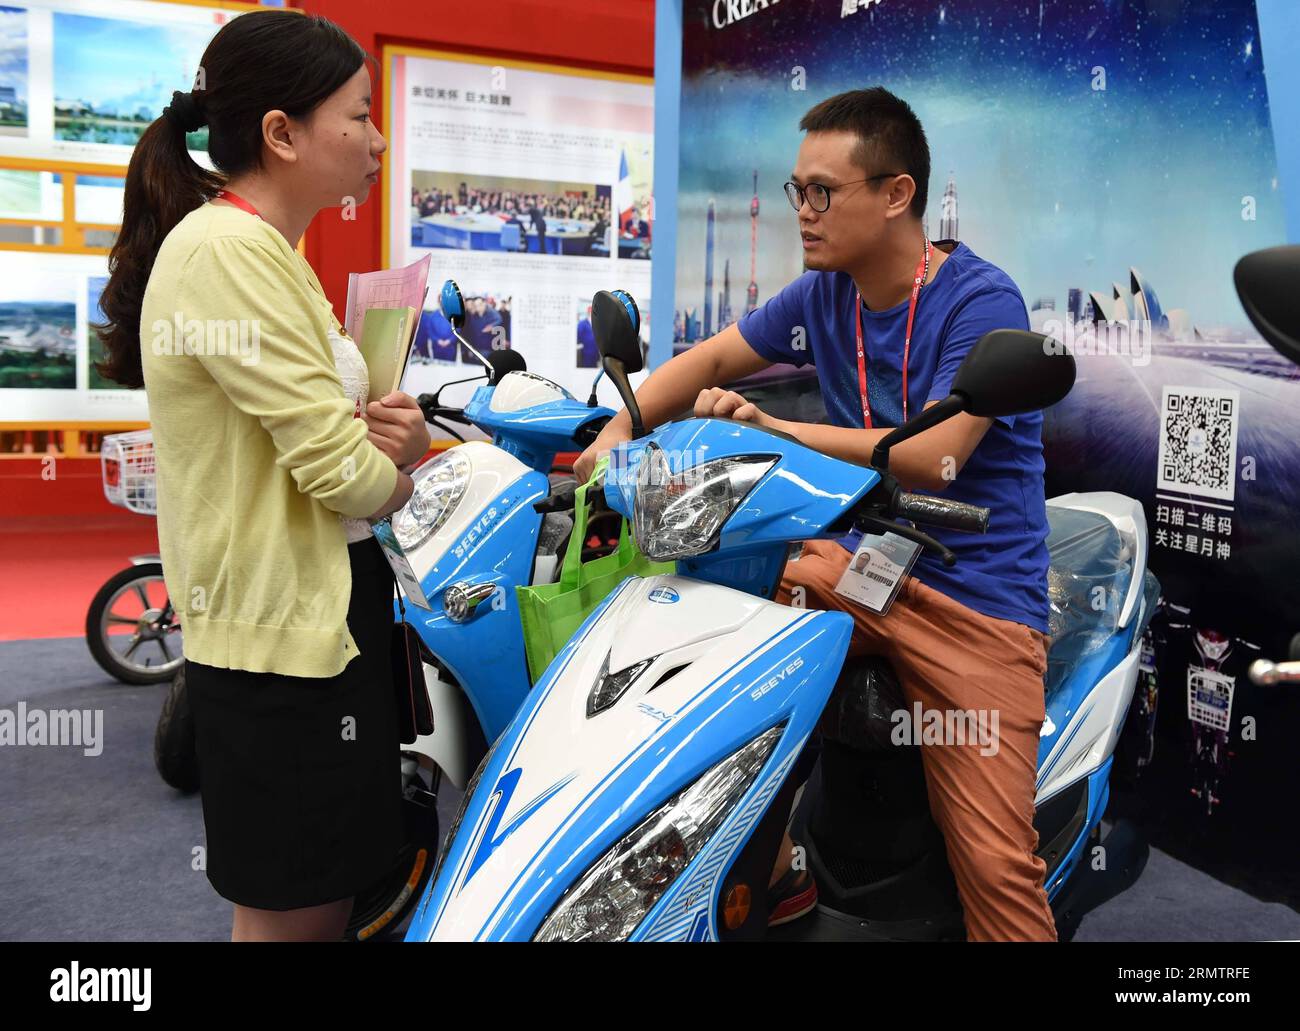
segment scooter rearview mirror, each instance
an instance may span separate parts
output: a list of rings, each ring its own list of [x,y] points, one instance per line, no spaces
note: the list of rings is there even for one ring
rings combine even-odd
[[[521,372],[526,371],[526,362],[521,353],[511,348],[501,348],[490,351],[487,357],[493,371],[491,379],[493,383],[499,383],[506,374],[517,371]]]
[[[883,438],[874,448],[871,464],[881,470],[888,470],[889,452],[892,447],[961,412],[988,418],[1014,415],[1046,408],[1064,398],[1074,384],[1076,368],[1073,356],[1050,338],[1030,332],[1010,329],[987,332],[970,350],[956,372],[949,396],[918,413]]]
[[[1290,361],[1300,364],[1300,244],[1270,248],[1248,254],[1239,260],[1234,269],[1234,283],[1241,303],[1250,321],[1271,346]]]
[[[634,299],[625,291],[598,291],[593,297],[591,308],[591,323],[603,370],[613,381],[628,410],[631,421],[633,440],[646,435],[639,407],[628,376],[643,369],[643,355],[639,340],[640,314]]]
[[[602,357],[613,357],[619,359],[628,375],[642,370],[643,361],[639,338],[640,316],[635,301],[625,290],[599,291],[592,299],[592,327],[598,350]]]
[[[442,313],[455,329],[461,329],[465,320],[465,306],[463,296],[458,286],[454,280],[449,279],[444,282],[440,292],[440,306]]]
[[[440,309],[452,328],[453,334],[457,340],[473,358],[479,362],[487,372],[489,384],[495,384],[499,379],[495,366],[460,333],[466,321],[464,299],[460,289],[454,280],[449,279],[444,282],[440,292]]]
[[[1062,400],[1069,392],[1075,382],[1076,368],[1074,357],[1052,338],[1026,331],[1006,329],[990,331],[977,341],[956,372],[950,391],[962,399],[962,410],[979,417],[992,418],[1016,415],[1046,408]]]

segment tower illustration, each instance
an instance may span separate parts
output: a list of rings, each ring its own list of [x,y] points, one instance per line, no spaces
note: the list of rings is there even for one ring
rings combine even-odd
[[[750,206],[751,222],[751,274],[749,284],[747,288],[746,313],[756,309],[758,298],[758,288],[756,280],[757,222],[760,207],[757,191],[757,170],[753,171],[753,195]]]
[[[942,199],[941,217],[939,227],[939,240],[958,240],[958,209],[957,194],[953,175],[951,171]]]
[[[707,206],[706,235],[706,256],[704,294],[703,338],[708,339],[713,333],[712,323],[713,303],[713,270],[714,248],[715,208],[714,200],[710,199]]]

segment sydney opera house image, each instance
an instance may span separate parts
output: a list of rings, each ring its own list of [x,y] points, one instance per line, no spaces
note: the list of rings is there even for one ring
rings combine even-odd
[[[1200,360],[1252,373],[1289,379],[1298,378],[1297,370],[1250,330],[1202,329],[1187,308],[1164,308],[1152,283],[1135,267],[1129,267],[1126,286],[1120,281],[1112,282],[1110,289],[1089,290],[1086,295],[1081,288],[1069,288],[1065,312],[1057,313],[1053,297],[1042,297],[1031,303],[1030,328],[1062,340],[1078,359],[1100,354],[1125,357],[1138,367],[1148,365],[1152,354]]]

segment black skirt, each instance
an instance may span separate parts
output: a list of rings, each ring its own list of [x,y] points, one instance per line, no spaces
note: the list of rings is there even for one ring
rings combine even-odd
[[[186,676],[194,717],[206,839],[207,876],[217,893],[237,904],[266,910],[287,910],[323,904],[358,894],[390,871],[403,839],[398,725],[390,662],[394,576],[374,538],[348,545],[353,584],[346,623],[360,651],[340,674],[329,678],[308,678],[216,668],[187,661]]]

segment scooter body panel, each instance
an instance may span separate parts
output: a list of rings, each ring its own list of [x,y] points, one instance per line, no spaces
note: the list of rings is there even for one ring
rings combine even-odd
[[[431,653],[456,677],[490,741],[504,727],[528,689],[529,685],[515,586],[530,584],[542,516],[531,506],[549,495],[549,477],[529,468],[513,456],[488,443],[471,441],[452,449],[471,463],[465,493],[444,526],[409,554],[408,559],[433,610],[407,604],[406,617]],[[453,622],[443,611],[443,596],[450,586],[492,583],[496,592],[464,623]],[[427,741],[423,748],[418,741],[415,749],[433,758],[446,750]],[[436,718],[434,737],[439,734]]]
[[[771,727],[784,724],[783,736],[742,803],[648,914],[640,932],[653,937],[682,937],[713,904],[712,891],[747,837],[815,725],[842,664],[853,624],[846,614],[790,609],[732,590],[676,576],[628,579],[605,602],[548,670],[496,746],[447,853],[429,897],[413,922],[407,940],[531,939],[566,888],[644,818],[704,772]],[[613,705],[588,716],[589,699],[608,657],[608,669],[617,673],[623,660],[652,660]]]
[[[548,471],[557,452],[575,449],[575,434],[593,422],[607,420],[613,416],[612,410],[602,406],[590,407],[574,398],[558,384],[532,373],[516,371],[508,374],[496,386],[484,386],[477,389],[464,409],[466,418],[493,437],[494,446],[514,456],[535,470]]]
[[[723,420],[692,420],[662,428],[648,438],[613,450],[605,495],[615,510],[633,516],[639,467],[652,447],[661,449],[670,476],[691,465],[723,457],[770,456],[774,463],[737,504],[707,553],[682,561],[697,578],[681,576],[626,580],[591,616],[554,662],[486,759],[422,906],[408,931],[408,940],[530,939],[568,891],[627,834],[705,772],[772,727],[784,728],[775,749],[718,828],[631,932],[631,939],[705,940],[717,937],[718,890],[733,860],[764,813],[817,722],[843,665],[853,624],[848,614],[806,611],[762,601],[756,588],[791,541],[834,536],[845,528],[843,517],[880,479],[874,470],[837,461],[752,427]],[[1123,625],[1073,671],[1053,702],[1040,747],[1039,802],[1088,777],[1088,813],[1049,886],[1054,896],[1080,867],[1086,840],[1105,809],[1111,755],[1135,685],[1140,621],[1130,609],[1131,590],[1125,594]],[[1141,538],[1132,575],[1139,583],[1145,573],[1145,528],[1140,511],[1090,496],[1089,509],[1126,522],[1131,538]],[[588,711],[603,674],[648,663],[609,709]],[[736,573],[735,559],[749,561],[760,573]],[[739,581],[745,592],[705,581],[715,578]]]
[[[1082,828],[1045,887],[1045,892],[1050,902],[1055,901],[1068,885],[1072,877],[1079,872],[1080,861],[1085,859],[1085,847],[1094,829],[1100,822],[1109,800],[1109,778],[1114,756],[1108,753],[1096,766],[1084,774],[1088,779],[1088,812]],[[1073,777],[1070,782],[1077,781],[1078,777]]]
[[[1040,738],[1035,801],[1040,804],[1082,777],[1089,775],[1110,759],[1124,724],[1139,672],[1140,641],[1130,641],[1128,633],[1111,639],[1103,649],[1077,670],[1049,708],[1048,719],[1053,732]],[[1098,667],[1109,669],[1098,675]]]
[[[1145,625],[1142,603],[1148,549],[1146,519],[1140,503],[1111,491],[1062,495],[1048,500],[1049,508],[1070,508],[1105,516],[1120,535],[1129,564],[1129,582],[1121,589],[1114,632],[1078,664],[1049,701],[1039,750],[1036,801],[1042,803],[1081,778],[1093,775],[1113,754],[1131,702],[1139,671],[1142,632]]]

